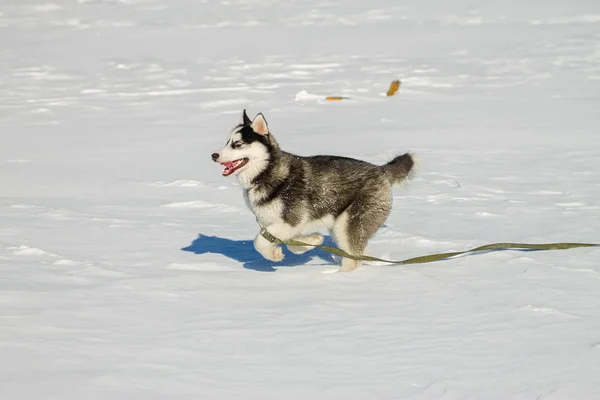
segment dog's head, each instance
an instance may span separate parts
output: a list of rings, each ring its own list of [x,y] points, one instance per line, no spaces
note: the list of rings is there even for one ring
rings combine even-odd
[[[234,174],[238,174],[248,171],[260,172],[266,165],[271,157],[271,153],[275,145],[274,141],[270,135],[267,123],[261,112],[252,121],[247,115],[244,109],[241,123],[234,128],[225,146],[217,152],[210,155],[213,161],[224,166],[223,176],[229,176]]]

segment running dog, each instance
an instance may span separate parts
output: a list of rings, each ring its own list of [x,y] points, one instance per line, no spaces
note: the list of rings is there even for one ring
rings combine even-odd
[[[244,109],[241,121],[232,131],[225,147],[211,155],[213,161],[224,166],[223,176],[236,176],[243,189],[246,203],[255,216],[259,224],[280,240],[294,239],[312,246],[287,246],[292,253],[301,254],[323,243],[323,237],[318,231],[326,229],[340,248],[352,255],[362,255],[371,237],[387,219],[392,209],[392,186],[413,177],[417,160],[414,155],[407,153],[396,157],[384,165],[376,165],[352,158],[330,155],[298,156],[282,150],[272,134],[262,113],[257,114],[252,121]],[[281,247],[267,240],[259,232],[254,241],[254,247],[264,258],[276,262],[281,261],[284,257]],[[339,271],[346,272],[354,270],[360,265],[358,261],[343,257]]]

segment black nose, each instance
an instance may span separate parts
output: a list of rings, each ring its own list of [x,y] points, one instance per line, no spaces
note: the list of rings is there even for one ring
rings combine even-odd
[[[212,160],[215,161],[219,158],[219,154],[217,153],[213,153],[211,156]]]

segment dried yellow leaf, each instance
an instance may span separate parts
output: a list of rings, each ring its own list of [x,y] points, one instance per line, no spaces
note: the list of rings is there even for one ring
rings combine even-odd
[[[386,95],[388,96],[392,96],[395,95],[399,88],[401,83],[400,80],[394,80],[396,81],[392,81],[390,85]]]

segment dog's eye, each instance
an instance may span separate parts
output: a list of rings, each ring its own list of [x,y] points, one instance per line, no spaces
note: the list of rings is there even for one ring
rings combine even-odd
[[[238,148],[242,146],[242,143],[240,141],[236,141],[234,142],[233,142],[231,146],[233,147],[231,148]]]

